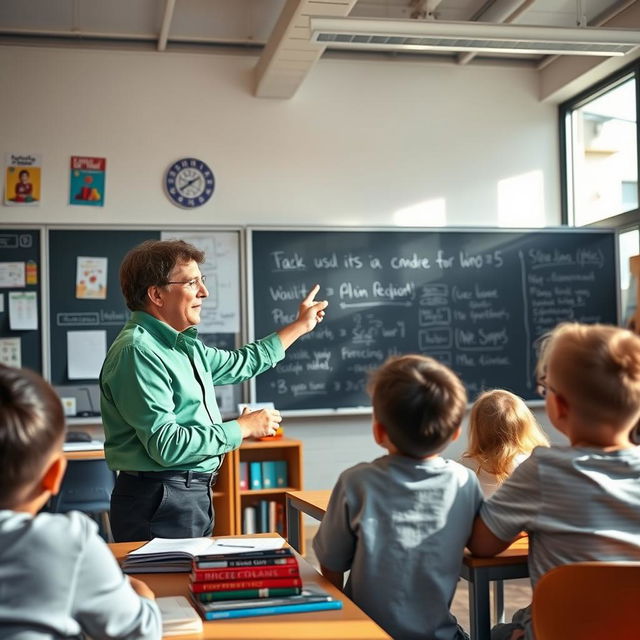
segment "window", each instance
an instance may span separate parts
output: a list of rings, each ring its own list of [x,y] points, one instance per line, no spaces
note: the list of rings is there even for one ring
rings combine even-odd
[[[637,92],[636,87],[638,70],[633,70],[585,94],[561,108],[563,145],[566,151],[562,160],[564,172],[563,206],[565,222],[572,225],[582,226],[638,209],[638,169]]]

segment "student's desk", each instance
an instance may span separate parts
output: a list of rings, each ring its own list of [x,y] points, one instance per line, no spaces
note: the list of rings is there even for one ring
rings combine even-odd
[[[82,444],[90,444],[88,443],[76,443],[79,445],[71,449],[65,448],[63,449],[64,455],[67,460],[81,460],[104,459],[104,447],[96,448],[82,448]]]
[[[528,577],[528,537],[517,539],[507,550],[493,558],[480,558],[472,556],[467,552],[463,560],[461,575],[469,584],[469,611],[472,640],[488,640],[490,636],[490,582]],[[309,515],[320,521],[326,511],[331,491],[323,491],[296,491],[286,493],[288,538],[289,544],[296,549],[300,549],[301,532],[299,526],[300,519],[297,515],[301,512]],[[496,590],[494,603],[496,619],[501,619],[503,612],[502,590],[500,584]]]
[[[288,639],[331,640],[372,640],[383,639],[390,640],[390,636],[386,633],[362,611],[298,555],[300,572],[304,585],[318,585],[343,601],[343,609],[335,610],[210,621],[204,621],[203,635],[179,636],[170,636],[176,640],[197,638],[221,640],[284,640]],[[188,573],[151,573],[133,575],[147,583],[157,596],[184,595],[189,599],[188,580]],[[119,562],[131,550],[142,545],[141,541],[128,543],[113,543],[109,546]]]
[[[331,494],[331,490],[325,490],[307,491],[301,490],[301,491],[286,492],[287,541],[290,545],[299,552],[301,548],[302,532],[300,528],[300,520],[299,513],[305,513],[320,521],[323,517],[326,511],[329,499]]]
[[[490,600],[489,589],[491,581],[498,581],[528,577],[528,536],[518,539],[507,549],[497,556],[490,558],[474,557],[466,551],[460,575],[469,582],[469,603],[470,631],[472,640],[489,640],[491,623],[490,618]],[[500,583],[495,595],[495,603],[496,619],[501,619],[503,612],[502,591]]]

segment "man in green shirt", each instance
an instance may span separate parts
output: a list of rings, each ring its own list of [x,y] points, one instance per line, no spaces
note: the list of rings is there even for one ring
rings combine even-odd
[[[209,295],[199,268],[205,254],[184,241],[146,241],[131,250],[123,260],[120,270],[121,288],[132,315],[109,349],[100,376],[101,408],[105,434],[105,456],[110,468],[120,471],[111,500],[111,526],[115,541],[146,540],[155,537],[177,538],[211,535],[214,519],[210,491],[225,453],[239,447],[243,438],[273,435],[281,420],[279,411],[266,409],[245,413],[235,420],[222,422],[213,386],[243,382],[268,369],[284,358],[284,352],[297,338],[314,329],[323,318],[327,302],[314,300],[320,286],[315,286],[300,304],[296,320],[273,334],[231,352],[207,347],[197,337],[195,326],[199,323],[202,301]]]

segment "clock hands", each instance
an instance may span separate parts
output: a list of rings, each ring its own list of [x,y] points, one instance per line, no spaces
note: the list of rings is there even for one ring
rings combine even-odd
[[[184,189],[190,186],[196,182],[200,180],[201,176],[196,176],[196,177],[192,179],[181,185],[181,189]]]

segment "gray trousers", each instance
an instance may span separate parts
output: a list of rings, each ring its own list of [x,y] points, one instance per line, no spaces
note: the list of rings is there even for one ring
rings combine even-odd
[[[211,499],[211,489],[217,474],[172,471],[160,472],[138,472],[120,471],[111,498],[110,521],[113,537],[116,542],[150,540],[155,537],[172,538],[181,538],[211,536],[214,523],[214,514]]]

